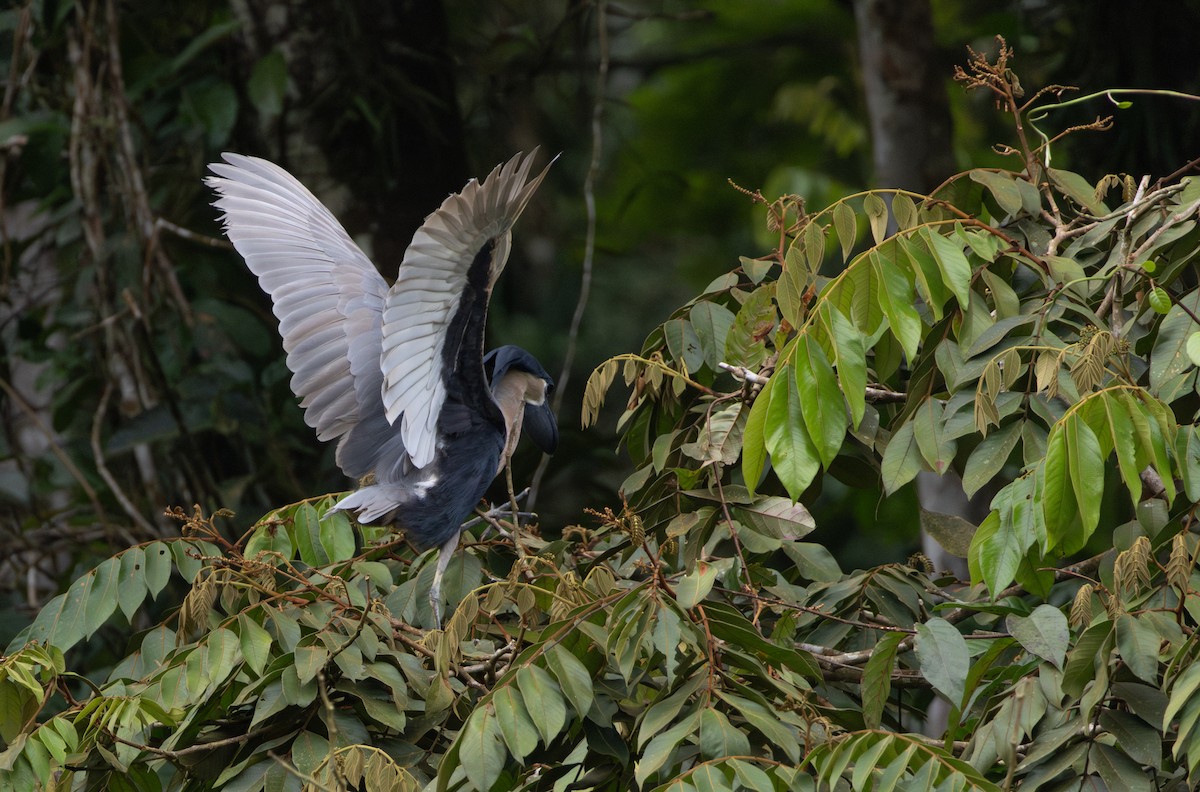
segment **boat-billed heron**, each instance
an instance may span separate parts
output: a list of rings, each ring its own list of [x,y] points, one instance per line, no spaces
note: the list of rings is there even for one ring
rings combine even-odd
[[[547,172],[529,177],[536,151],[498,166],[481,182],[472,180],[425,219],[404,255],[396,282],[390,287],[334,217],[297,179],[269,161],[229,153],[212,166],[207,184],[216,191],[226,233],[272,300],[292,376],[291,386],[320,440],[337,440],[336,463],[361,486],[334,506],[353,513],[362,524],[395,524],[420,548],[440,547],[430,598],[436,621],[441,624],[440,582],[467,518],[510,457],[522,428],[545,453],[554,452],[559,437],[549,404],[554,381],[530,353],[511,345],[483,354],[489,294],[509,255],[512,227]]]

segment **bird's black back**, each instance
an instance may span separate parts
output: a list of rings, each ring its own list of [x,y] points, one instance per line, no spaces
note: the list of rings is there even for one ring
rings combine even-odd
[[[490,239],[474,257],[459,305],[448,327],[442,354],[442,370],[447,396],[438,420],[439,447],[434,462],[436,481],[421,496],[399,510],[398,521],[414,543],[421,547],[439,546],[461,531],[462,523],[479,503],[497,472],[506,437],[503,417],[493,397],[485,374],[483,349],[492,262],[496,246]]]

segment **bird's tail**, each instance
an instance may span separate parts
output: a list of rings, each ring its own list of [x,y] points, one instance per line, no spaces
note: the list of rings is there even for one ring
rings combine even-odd
[[[354,513],[358,522],[362,524],[380,524],[394,522],[400,505],[412,496],[412,488],[401,484],[389,483],[371,485],[360,488],[338,501],[333,508]]]

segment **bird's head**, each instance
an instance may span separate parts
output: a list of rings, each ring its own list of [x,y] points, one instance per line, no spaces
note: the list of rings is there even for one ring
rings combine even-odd
[[[508,401],[518,399],[522,407],[521,430],[544,452],[551,455],[557,448],[559,436],[556,420],[549,401],[554,389],[553,379],[530,353],[516,346],[508,345],[491,351],[485,356],[484,365],[493,395],[501,405],[510,427],[517,415],[508,415],[505,406]]]

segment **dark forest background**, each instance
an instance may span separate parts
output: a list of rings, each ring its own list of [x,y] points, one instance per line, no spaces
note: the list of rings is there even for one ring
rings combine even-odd
[[[1021,76],[1030,83],[1200,91],[1200,3],[781,1],[743,2],[353,2],[318,0],[196,0],[171,6],[143,0],[17,3],[0,12],[0,62],[7,64],[0,110],[0,542],[0,640],[6,641],[59,586],[114,549],[179,530],[163,513],[167,506],[230,507],[238,531],[274,506],[346,487],[331,454],[305,425],[290,390],[269,302],[221,236],[202,179],[208,164],[226,149],[270,158],[288,168],[323,199],[389,278],[419,221],[447,194],[521,149],[562,155],[516,230],[514,252],[491,307],[491,344],[517,343],[533,351],[563,382],[560,418],[565,442],[539,479],[536,507],[548,532],[589,519],[582,509],[612,504],[630,467],[616,448],[617,402],[597,429],[579,431],[579,404],[588,372],[611,355],[639,349],[647,333],[743,255],[759,255],[772,244],[764,210],[736,188],[803,195],[814,207],[872,185],[928,190],[957,169],[1007,163],[992,143],[1007,136],[983,93],[965,94],[950,78],[969,47],[988,52],[999,33],[1014,47]],[[1119,111],[1113,131],[1073,135],[1055,146],[1056,163],[1097,180],[1106,173],[1165,176],[1187,166],[1200,130],[1196,105],[1156,95]],[[813,508],[821,540],[849,567],[902,558],[918,545],[916,491],[884,503],[878,493],[851,491],[830,479]],[[1115,109],[1088,104],[1064,110],[1056,125],[1087,124]],[[518,461],[517,481],[529,482],[539,461],[526,448]]]

